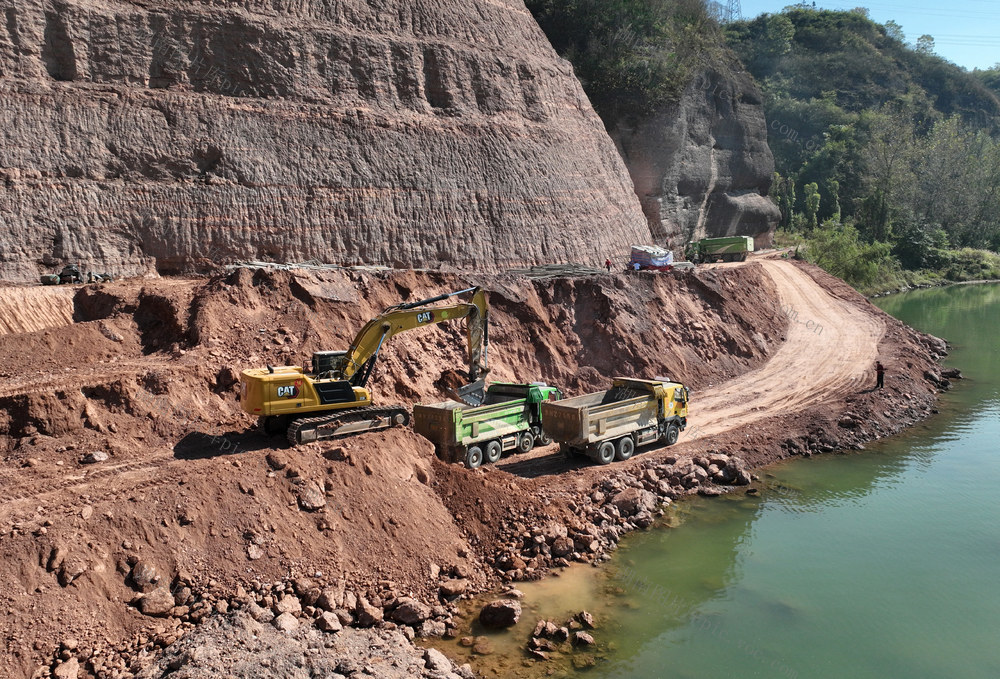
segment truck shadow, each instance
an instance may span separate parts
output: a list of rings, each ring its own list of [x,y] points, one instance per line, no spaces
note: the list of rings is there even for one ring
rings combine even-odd
[[[591,466],[595,463],[585,457],[567,457],[555,448],[551,453],[540,456],[503,458],[495,467],[504,471],[523,478],[535,478],[561,474],[567,471]]]

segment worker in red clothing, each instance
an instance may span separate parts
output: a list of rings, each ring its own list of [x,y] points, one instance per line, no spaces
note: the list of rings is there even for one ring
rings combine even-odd
[[[608,272],[612,271],[611,270],[611,262],[609,258],[607,258],[605,262],[605,266]]]
[[[884,380],[885,368],[880,361],[876,361],[875,368],[877,381],[876,386],[877,389],[882,389],[884,386]]]

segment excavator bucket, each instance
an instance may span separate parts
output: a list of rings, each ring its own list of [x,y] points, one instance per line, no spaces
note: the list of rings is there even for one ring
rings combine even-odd
[[[485,380],[481,379],[472,383],[456,388],[446,387],[444,390],[451,398],[471,406],[477,406],[482,405],[485,399]]]

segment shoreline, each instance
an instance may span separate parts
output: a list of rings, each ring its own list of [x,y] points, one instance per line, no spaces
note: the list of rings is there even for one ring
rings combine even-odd
[[[193,497],[220,497],[213,476],[228,475],[236,493],[220,507],[185,508],[177,517],[152,515],[182,542],[164,547],[122,543],[122,528],[94,536],[95,543],[111,544],[119,561],[105,587],[121,587],[121,577],[135,589],[152,564],[166,564],[170,602],[150,599],[163,585],[143,589],[126,610],[127,633],[118,641],[81,640],[79,651],[56,645],[55,654],[77,658],[98,677],[128,676],[132,669],[184,662],[169,649],[215,620],[212,629],[225,636],[227,620],[248,615],[260,626],[291,625],[304,635],[315,627],[358,626],[372,634],[399,634],[408,640],[453,634],[458,601],[518,582],[541,579],[566,563],[603,563],[626,533],[652,525],[663,501],[672,502],[691,494],[716,495],[744,488],[753,472],[779,460],[847,448],[860,449],[870,440],[891,435],[933,413],[937,387],[923,376],[947,350],[943,342],[912,330],[879,311],[844,283],[807,264],[794,264],[825,291],[826,304],[840,313],[830,323],[799,301],[790,307],[775,296],[760,265],[710,271],[686,278],[602,276],[535,283],[505,275],[492,283],[499,335],[508,341],[527,324],[526,309],[546,313],[561,307],[530,297],[555,291],[586,297],[586,313],[619,289],[613,305],[643,319],[649,303],[658,308],[685,290],[682,300],[706,299],[704,311],[678,324],[691,339],[680,347],[702,347],[711,357],[726,340],[750,352],[739,369],[728,352],[711,364],[715,377],[701,378],[692,405],[740,401],[725,390],[759,376],[760,398],[769,397],[784,381],[774,359],[789,360],[786,336],[807,344],[821,341],[840,350],[843,339],[852,337],[857,309],[884,327],[876,353],[905,368],[890,374],[885,393],[875,394],[841,376],[828,383],[840,400],[813,384],[796,395],[798,406],[756,421],[752,409],[694,421],[675,447],[646,450],[627,461],[603,467],[563,459],[550,450],[511,458],[473,472],[437,460],[428,442],[404,428],[288,450],[268,448],[250,434],[223,434],[221,440],[236,443],[226,451],[210,450],[213,439],[154,473],[169,485],[141,492],[147,501],[176,505],[180,499],[169,483]],[[23,542],[28,559],[42,559],[57,577],[73,581],[72,559],[32,555],[36,541],[58,548],[65,519],[20,521],[0,541],[6,553]],[[179,550],[187,537],[226,549],[203,559],[209,568],[184,566]],[[381,279],[359,276],[357,285],[448,286],[404,273]],[[326,496],[318,512],[294,506],[311,479],[319,479]],[[132,511],[133,504],[105,506],[94,496],[68,512],[85,516]],[[209,280],[204,305],[211,305],[217,290],[231,296],[249,288],[238,271],[223,286]],[[367,568],[347,540],[359,539],[357,548],[371,552],[378,540],[389,539],[388,549]],[[245,514],[251,505],[275,517],[262,523],[225,516],[226,506]],[[398,484],[400,490],[380,504],[353,505]],[[580,371],[579,391],[605,380],[599,372]],[[176,411],[189,414],[177,431],[195,429],[195,407]],[[822,337],[809,329],[803,321],[824,320]],[[125,336],[126,329],[103,319],[103,329]],[[776,302],[756,310],[752,305],[762,294]],[[321,284],[346,295],[338,277]],[[79,579],[81,595],[90,591],[90,574]],[[771,340],[754,344],[750,336],[763,330]],[[336,543],[346,556],[326,552]],[[65,662],[49,659],[48,668],[57,669]],[[800,311],[793,324],[786,307]],[[158,403],[155,418],[169,409]],[[318,538],[305,538],[311,524]],[[344,531],[363,529],[356,538]],[[839,328],[841,317],[853,325]],[[874,412],[869,420],[855,413]]]

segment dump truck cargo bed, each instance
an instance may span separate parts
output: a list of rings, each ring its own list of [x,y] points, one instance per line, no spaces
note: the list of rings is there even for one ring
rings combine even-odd
[[[540,418],[539,404],[550,399],[558,399],[561,395],[558,389],[541,383],[493,383],[487,389],[484,405],[475,406],[449,401],[432,404],[416,404],[413,409],[413,424],[415,431],[433,442],[438,456],[447,461],[463,461],[473,469],[483,462],[494,462],[506,451],[526,452],[543,440]]]
[[[679,431],[686,426],[687,404],[688,397],[686,388],[679,383],[666,380],[644,380],[628,378],[614,378],[612,389],[554,402],[546,402],[541,405],[542,422],[545,434],[561,444],[565,451],[585,453],[604,463],[610,462],[616,455],[625,460],[637,446],[662,438],[669,444],[677,439],[672,427]],[[674,440],[666,440],[667,435],[672,434]]]

